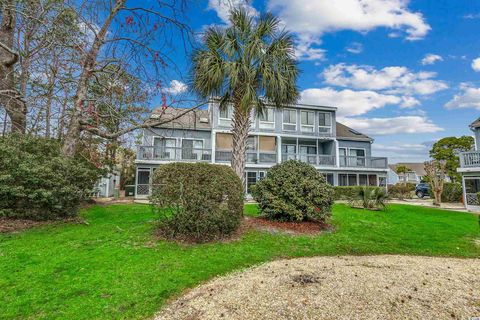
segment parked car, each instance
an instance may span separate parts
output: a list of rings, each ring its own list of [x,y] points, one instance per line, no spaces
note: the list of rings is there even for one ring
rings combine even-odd
[[[426,183],[420,183],[416,185],[415,192],[418,198],[424,198],[425,196],[429,196],[430,192],[430,186]]]

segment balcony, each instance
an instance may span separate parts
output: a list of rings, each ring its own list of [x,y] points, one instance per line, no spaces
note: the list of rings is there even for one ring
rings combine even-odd
[[[371,157],[351,156],[340,156],[340,167],[359,168],[365,168],[386,169],[388,164],[387,158],[381,157]]]
[[[283,153],[282,156],[282,162],[289,160],[298,160],[316,166],[335,166],[335,156],[333,155],[325,155],[307,154],[287,153]]]
[[[143,146],[138,147],[137,160],[145,160],[168,161],[178,161],[195,162],[200,161],[207,162],[211,162],[211,156],[212,154],[211,149],[185,148],[175,147],[165,147]]]
[[[460,154],[460,164],[461,168],[469,168],[480,167],[480,151],[468,151],[470,152],[465,152]]]
[[[276,157],[276,153],[274,152],[258,151],[260,152],[254,151],[247,151],[246,156],[246,162],[250,164],[275,164],[277,160]],[[215,153],[215,161],[219,163],[230,163],[232,158],[232,151],[228,150],[217,150]]]

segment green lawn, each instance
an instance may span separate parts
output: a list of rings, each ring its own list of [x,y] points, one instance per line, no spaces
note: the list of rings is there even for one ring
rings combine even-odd
[[[440,256],[480,257],[480,247],[474,244],[474,239],[479,239],[479,218],[473,215],[405,205],[391,205],[386,212],[372,212],[354,209],[339,204],[334,206],[333,222],[336,232],[313,237],[277,235],[251,231],[240,240],[234,242],[186,246],[155,240],[152,236],[153,223],[156,218],[147,205],[125,205],[95,206],[82,212],[86,224],[62,224],[46,226],[15,234],[0,234],[0,319],[20,318],[25,319],[90,319],[151,318],[167,299],[216,275],[276,258],[321,255],[360,254],[406,254]],[[246,214],[255,215],[257,207],[250,205],[246,207]]]

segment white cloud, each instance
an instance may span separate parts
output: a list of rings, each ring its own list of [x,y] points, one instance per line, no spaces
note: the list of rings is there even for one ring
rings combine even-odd
[[[445,108],[449,109],[468,108],[473,108],[480,111],[480,88],[472,87],[468,85],[463,84],[461,87],[462,92],[456,95],[449,101],[445,104]]]
[[[313,42],[303,41],[298,41],[295,46],[295,55],[297,59],[304,60],[324,60],[325,56],[325,50],[320,48],[315,48],[313,47],[314,43]],[[318,45],[321,43],[317,42],[314,44]]]
[[[316,0],[269,0],[268,9],[275,11],[287,25],[289,29],[298,34],[310,36],[316,38],[321,37],[324,33],[345,30],[352,30],[360,32],[367,32],[382,27],[404,32],[408,40],[416,40],[425,37],[431,28],[426,22],[422,14],[418,12],[413,12],[408,9],[408,0]]]
[[[472,62],[471,66],[474,71],[479,72],[480,70],[480,57],[475,59]]]
[[[358,54],[362,52],[363,52],[363,46],[362,44],[357,42],[352,42],[345,50],[353,54]]]
[[[326,87],[328,88],[315,88],[307,89],[301,92],[301,103],[320,105],[328,105],[338,107],[338,116],[346,116],[361,115],[375,109],[381,108],[387,105],[393,105],[402,103],[402,98],[392,95],[386,95],[371,91],[355,91],[348,89],[338,91],[332,88]]]
[[[475,13],[477,14],[467,14],[462,17],[465,19],[480,19],[480,13]]]
[[[217,15],[225,24],[229,24],[229,13],[232,8],[236,8],[241,7],[245,8],[249,13],[255,16],[258,16],[258,11],[245,0],[209,0],[208,4],[208,8],[216,11]]]
[[[169,87],[164,88],[162,91],[169,94],[175,95],[183,93],[187,91],[188,87],[186,84],[180,81],[176,80],[172,80],[170,83]]]
[[[421,104],[419,100],[413,97],[409,96],[406,96],[402,97],[402,103],[399,105],[403,108],[411,108]]]
[[[408,133],[412,134],[425,133],[431,133],[443,131],[443,129],[434,124],[431,120],[426,117],[418,116],[398,116],[400,117],[384,118],[343,118],[339,121],[363,133],[375,136],[381,135],[400,134]]]
[[[347,65],[341,62],[340,64],[332,65],[325,69],[322,74],[327,84],[344,87],[351,87],[356,89],[377,90],[386,90],[389,94],[399,93],[411,95],[413,94],[424,95],[428,95],[448,88],[447,84],[443,81],[431,79],[437,75],[433,72],[413,72],[405,67],[396,66],[388,67],[378,70],[371,66],[365,65]]]
[[[421,59],[421,64],[424,65],[431,65],[439,61],[443,61],[443,59],[440,55],[432,54],[426,54],[422,60]]]

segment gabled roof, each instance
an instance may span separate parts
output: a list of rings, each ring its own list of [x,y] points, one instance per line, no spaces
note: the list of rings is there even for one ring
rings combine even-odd
[[[398,163],[396,164],[389,164],[389,168],[394,171],[396,172],[397,167],[400,166],[405,166],[409,168],[418,176],[426,176],[425,166],[424,163]]]
[[[469,125],[471,129],[474,129],[480,127],[480,117],[478,118],[476,119],[478,120],[476,120]]]
[[[196,110],[183,114],[183,113],[189,109],[168,107],[166,108],[158,108],[153,111],[150,118],[153,119],[160,117],[166,121],[171,119],[175,119],[164,124],[157,126],[161,128],[179,129],[202,130],[211,130],[211,123],[209,114],[208,110]]]
[[[336,122],[336,135],[337,139],[354,140],[372,141],[373,139],[368,136],[357,131],[345,125],[338,122]]]

